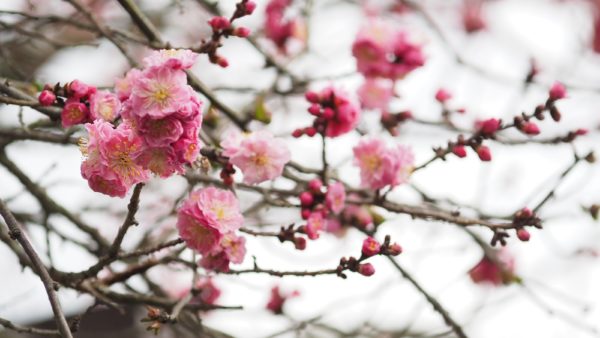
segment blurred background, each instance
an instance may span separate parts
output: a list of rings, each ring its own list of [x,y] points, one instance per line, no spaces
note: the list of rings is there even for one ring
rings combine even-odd
[[[298,77],[314,79],[309,87],[318,89],[332,83],[354,96],[361,83],[350,48],[360,27],[369,22],[364,13],[376,13],[406,32],[425,49],[426,64],[398,83],[392,110],[410,110],[418,119],[439,121],[441,109],[433,95],[442,86],[452,92],[451,107],[467,111],[453,120],[462,128],[471,128],[476,120],[493,117],[509,119],[522,112],[530,112],[546,99],[548,89],[556,79],[568,85],[568,98],[557,104],[564,116],[560,123],[540,121],[541,138],[552,138],[583,127],[590,133],[572,143],[508,145],[492,143],[493,161],[484,164],[474,156],[439,161],[412,176],[411,183],[393,190],[389,199],[406,203],[421,203],[420,190],[450,208],[473,207],[492,215],[505,215],[538,203],[559,181],[560,174],[573,162],[573,151],[581,155],[600,150],[600,42],[598,47],[597,2],[580,0],[499,0],[476,2],[486,27],[473,33],[466,30],[464,10],[472,1],[436,0],[419,1],[435,24],[410,10],[394,9],[392,1],[307,0],[293,2],[289,15],[306,15],[307,38],[284,55],[260,35],[264,19],[265,1],[258,1],[256,13],[239,21],[251,29],[259,44]],[[481,259],[482,253],[470,237],[454,225],[380,212],[386,219],[377,236],[380,241],[387,233],[405,249],[398,260],[453,316],[471,337],[600,337],[600,227],[584,208],[600,203],[600,170],[598,165],[581,164],[559,183],[554,197],[540,212],[545,229],[532,231],[529,243],[511,237],[506,248],[515,259],[516,273],[524,283],[501,286],[473,284],[467,272]],[[334,276],[278,278],[260,275],[216,276],[214,281],[222,291],[218,304],[244,306],[244,311],[216,310],[201,314],[204,325],[236,337],[336,337],[340,336],[415,337],[452,336],[439,314],[386,260],[378,256],[372,261],[377,272],[369,278],[352,273],[346,281]],[[35,93],[32,83],[65,83],[76,78],[99,87],[109,87],[130,68],[126,60],[110,42],[85,31],[52,22],[32,22],[12,11],[85,20],[66,2],[55,0],[1,0],[0,5],[0,77],[10,79]],[[81,156],[77,147],[26,141],[13,143],[6,148],[7,156],[65,207],[78,213],[112,239],[126,212],[126,201],[92,192],[79,174]],[[229,60],[229,68],[219,68],[202,55],[192,71],[224,101],[238,110],[245,109],[276,80],[285,88],[287,78],[278,78],[275,69],[265,67],[264,57],[244,39],[227,39],[220,53]],[[351,230],[342,237],[326,234],[300,252],[271,238],[247,238],[248,253],[242,267],[252,267],[252,256],[264,267],[286,270],[309,270],[335,267],[341,256],[357,255],[364,235]],[[0,317],[23,324],[53,323],[44,288],[32,271],[22,270],[18,260],[6,246],[0,244]],[[211,17],[196,0],[146,0],[137,2],[173,46],[193,46],[211,33],[206,21]],[[320,139],[288,137],[294,129],[311,123],[302,94],[285,96],[269,95],[265,103],[273,118],[266,128],[286,138],[294,160],[311,168],[320,168]],[[167,213],[188,184],[181,176],[150,181],[145,189],[138,218],[140,226],[128,234],[124,246],[132,245],[143,232],[156,233],[174,230],[175,219]],[[147,310],[132,307],[124,314],[100,306],[88,311],[76,337],[150,337],[140,320]],[[50,252],[57,269],[80,271],[95,262],[91,255],[34,225],[27,225],[31,239],[40,252]],[[432,147],[443,145],[456,134],[434,126],[406,122],[392,141],[413,146],[418,164],[432,157]],[[328,143],[329,160],[339,175],[351,184],[359,185],[358,168],[351,166],[352,148],[360,136],[350,133]],[[13,175],[0,166],[0,195],[15,212],[36,213],[41,209]],[[109,26],[133,32],[131,20],[115,1],[89,0],[85,3]],[[298,212],[272,208],[247,219],[246,225],[274,230],[299,220]],[[174,295],[189,286],[191,277],[187,272],[159,267],[148,272],[153,281]],[[0,104],[0,128],[10,128],[39,119],[38,112]],[[68,289],[58,292],[68,315],[82,314],[94,301]],[[285,302],[284,315],[274,315],[266,309],[272,287],[278,285],[287,294],[301,293]],[[381,134],[378,113],[363,111],[361,130]],[[52,226],[69,234],[73,227],[60,216],[50,216]],[[533,84],[523,84],[533,59],[540,71]],[[242,209],[250,207],[257,196],[239,191]],[[233,12],[234,1],[217,1],[224,14]],[[132,44],[131,50],[140,60],[149,50]],[[186,337],[186,333],[163,330],[161,337]],[[472,229],[487,241],[491,236],[489,229]],[[2,331],[0,337],[16,337],[14,332]],[[515,132],[507,132],[507,137],[526,139]]]

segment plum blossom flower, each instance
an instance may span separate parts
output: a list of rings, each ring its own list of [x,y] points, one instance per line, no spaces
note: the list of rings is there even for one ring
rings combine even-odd
[[[142,149],[143,144],[140,138],[135,135],[124,123],[114,130],[111,124],[103,120],[97,120],[92,124],[88,123],[85,126],[89,133],[88,140],[81,142],[80,147],[85,158],[81,166],[82,176],[87,179],[92,190],[112,196],[124,197],[129,188],[133,185],[148,180],[148,172],[133,160]]]
[[[307,220],[307,223],[305,227],[305,231],[309,239],[313,240],[319,238],[319,232],[326,228],[326,220],[323,215],[320,211],[316,211],[311,213]]]
[[[123,78],[117,78],[115,81],[115,92],[120,100],[123,101],[127,100],[130,96],[133,85],[142,74],[142,71],[136,68],[131,68],[133,69],[129,70]]]
[[[289,41],[295,38],[303,43],[306,38],[306,29],[304,24],[299,17],[290,18],[285,15],[286,10],[291,4],[291,0],[270,0],[265,9],[265,19],[264,28],[265,36],[272,41],[280,51],[285,52]]]
[[[143,59],[143,63],[146,68],[149,68],[159,66],[159,67],[163,66],[174,69],[191,69],[199,55],[188,49],[162,49],[160,50],[152,51],[151,54]]]
[[[244,220],[240,212],[237,198],[230,191],[218,189],[213,187],[193,191],[178,210],[178,217],[177,226],[180,236],[190,248],[194,249],[204,255],[210,254],[219,244],[224,235],[240,228]]]
[[[414,157],[411,149],[405,146],[399,145],[395,147],[389,148],[385,145],[384,141],[376,138],[370,139],[363,139],[353,148],[354,156],[354,164],[360,167],[361,185],[373,189],[380,189],[388,185],[393,186],[405,183],[408,179],[413,169]]]
[[[119,116],[121,107],[121,103],[117,96],[109,91],[104,90],[102,91],[98,91],[90,96],[90,114],[93,119],[102,119],[106,121],[111,122],[115,120]]]
[[[290,159],[290,152],[283,140],[274,137],[270,132],[264,131],[259,131],[243,136],[234,136],[233,139],[240,142],[237,144],[232,140],[222,145],[225,147],[224,155],[229,156],[229,162],[241,169],[244,175],[244,182],[248,184],[254,184],[274,179],[282,174],[283,168]]]
[[[65,128],[78,124],[84,123],[89,121],[89,110],[85,104],[81,102],[77,99],[69,99],[65,104],[61,112],[61,118],[62,126]]]
[[[362,107],[368,109],[375,109],[386,110],[390,101],[393,96],[393,84],[389,79],[371,78],[367,78],[363,84],[357,91]]]
[[[329,185],[326,196],[326,204],[330,211],[335,214],[339,214],[344,208],[345,204],[346,194],[345,189],[343,184],[339,182],[336,182]]]
[[[372,20],[360,30],[352,46],[352,52],[357,61],[357,65],[358,71],[366,77],[379,77],[388,78],[394,80],[402,78],[414,69],[423,66],[425,60],[420,46],[410,42],[406,33],[402,31],[395,31],[388,23],[378,20]]]
[[[267,309],[275,314],[283,314],[283,307],[287,300],[291,298],[299,296],[301,294],[297,291],[295,291],[290,294],[283,294],[278,286],[274,286],[271,290],[270,298],[266,306]]]
[[[140,117],[148,116],[154,118],[162,118],[178,110],[181,106],[189,101],[191,95],[189,85],[188,87],[185,73],[165,66],[147,68],[134,83],[130,97],[132,110],[136,111]]]
[[[515,279],[514,271],[515,265],[514,257],[506,250],[499,250],[496,255],[495,260],[493,260],[484,255],[480,261],[469,271],[469,275],[472,281],[477,284],[488,283],[497,286],[504,284],[508,284]]]

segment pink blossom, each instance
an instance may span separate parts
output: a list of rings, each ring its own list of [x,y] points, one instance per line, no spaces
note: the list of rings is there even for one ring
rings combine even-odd
[[[379,254],[381,249],[381,245],[378,241],[371,237],[367,237],[363,242],[362,249],[362,254],[366,257],[374,256],[375,255]]]
[[[332,87],[330,87],[323,90],[320,95],[324,98],[322,102],[322,106],[327,107],[331,106],[334,113],[331,117],[327,119],[325,135],[333,138],[344,134],[354,129],[360,118],[360,110],[351,102],[346,93]]]
[[[93,119],[102,119],[106,121],[111,122],[115,120],[119,116],[121,107],[121,103],[117,96],[109,91],[103,90],[105,91],[98,91],[90,96],[90,114]]]
[[[200,266],[207,270],[222,272],[227,272],[231,269],[229,267],[230,261],[225,252],[223,251],[219,251],[213,253],[203,254],[203,255],[199,262]]]
[[[324,218],[322,213],[318,211],[311,213],[307,220],[307,223],[305,227],[305,231],[309,239],[316,240],[319,236],[319,232],[325,228],[326,224],[325,225],[326,220]]]
[[[174,69],[190,69],[196,61],[198,54],[188,49],[162,49],[160,50],[152,51],[151,54],[143,59],[143,63],[146,68],[157,67],[161,67],[163,66]]]
[[[198,292],[197,296],[189,303],[193,303],[192,304],[196,303],[214,305],[221,294],[221,290],[213,283],[213,279],[209,277],[204,277],[199,279],[195,286],[195,288]]]
[[[88,85],[79,80],[74,80],[68,84],[67,89],[69,97],[75,99],[86,99],[92,94],[96,92],[96,87]]]
[[[187,84],[186,74],[179,70],[175,70],[165,66],[160,67],[154,67],[146,69],[133,85],[130,99],[131,101],[131,108],[138,116],[143,117],[148,116],[154,118],[162,118],[180,109],[179,108],[190,100],[191,90]]]
[[[402,146],[397,146],[389,149],[381,139],[362,139],[358,145],[353,148],[354,156],[354,164],[360,167],[361,182],[362,186],[374,189],[381,189],[387,185],[394,186],[404,183],[407,181],[413,168],[414,156],[410,148]]]
[[[148,179],[148,172],[135,163],[135,158],[142,149],[142,141],[124,124],[120,125],[117,129],[113,129],[111,124],[103,120],[97,120],[92,124],[88,123],[85,127],[88,131],[88,140],[79,145],[85,158],[81,166],[82,176],[87,179],[92,190],[112,196],[123,197],[133,184],[143,182]]]
[[[153,173],[161,177],[166,178],[175,173],[183,173],[184,171],[182,164],[177,157],[173,148],[171,147],[147,147],[137,155],[135,159],[136,163],[149,170]]]
[[[179,209],[177,226],[181,237],[189,247],[196,250],[202,254],[207,254],[214,250],[219,244],[222,238],[226,233],[237,230],[243,223],[244,219],[240,212],[237,199],[230,191],[218,189],[213,187],[209,187],[193,191]]]
[[[487,135],[492,135],[498,131],[501,127],[501,123],[499,119],[492,118],[482,121],[476,121],[476,127],[482,134]]]
[[[425,60],[421,50],[421,47],[409,41],[406,33],[401,31],[395,31],[388,23],[378,20],[372,20],[360,30],[353,44],[352,49],[353,54],[357,61],[357,65],[358,71],[367,77],[382,77],[395,80],[403,77],[413,70],[423,65]]]
[[[301,294],[297,291],[295,291],[290,294],[286,294],[282,293],[279,287],[275,285],[271,290],[270,298],[266,306],[267,309],[275,314],[283,314],[283,307],[287,300],[291,298],[299,296]]]
[[[566,88],[563,84],[559,82],[555,82],[549,91],[549,96],[550,100],[554,100],[553,101],[565,98],[567,94]]]
[[[329,209],[335,214],[339,214],[344,208],[345,204],[346,194],[345,189],[343,183],[337,182],[329,185],[327,190],[326,199],[326,204]]]
[[[121,101],[125,101],[130,97],[133,85],[142,74],[141,70],[133,68],[126,73],[125,77],[116,79],[115,82],[115,91],[118,97]]]
[[[358,94],[362,107],[369,109],[376,109],[387,110],[389,103],[393,96],[393,83],[388,79],[368,78],[358,90]]]
[[[477,284],[488,283],[495,285],[507,284],[514,280],[515,277],[514,272],[515,264],[514,259],[507,250],[502,250],[497,252],[495,261],[484,255],[480,261],[469,271],[469,275],[472,281]]]
[[[462,19],[464,28],[467,33],[473,33],[481,30],[486,27],[486,23],[483,16],[482,11],[482,2],[479,0],[468,0],[463,8],[462,15]]]
[[[166,117],[157,119],[149,118],[143,118],[137,127],[140,135],[141,135],[149,146],[154,147],[167,146],[176,141],[183,135],[183,127],[180,121],[172,115]]]
[[[38,98],[38,102],[43,106],[48,106],[52,105],[55,101],[56,99],[56,95],[50,90],[43,90],[40,94]]]
[[[89,111],[86,105],[78,100],[74,99],[69,99],[66,103],[61,112],[61,120],[63,128],[66,128],[77,124],[81,124],[89,121]]]
[[[241,236],[238,236],[231,232],[223,236],[220,244],[220,248],[225,254],[230,262],[237,264],[242,263],[246,253],[245,242],[245,238]]]
[[[302,22],[299,18],[290,18],[284,14],[286,10],[292,2],[289,0],[270,0],[265,9],[265,19],[264,28],[265,36],[272,41],[273,41],[279,50],[285,52],[288,43],[291,39],[295,38],[301,41],[305,40],[304,26]]]
[[[358,268],[358,273],[359,273],[364,276],[371,276],[375,273],[375,269],[373,265],[370,263],[363,263],[365,264],[360,264]]]
[[[435,99],[439,102],[443,104],[444,103],[450,99],[452,98],[452,94],[450,92],[443,88],[439,88],[435,95]]]
[[[241,140],[238,151],[234,145],[224,152],[229,155],[229,162],[240,168],[244,175],[244,182],[248,184],[254,184],[273,179],[278,177],[282,174],[283,168],[290,159],[290,153],[283,140],[276,138],[270,133],[266,131],[261,131],[253,133]]]

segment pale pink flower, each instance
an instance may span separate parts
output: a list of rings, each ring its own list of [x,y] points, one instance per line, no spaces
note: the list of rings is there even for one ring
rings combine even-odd
[[[345,189],[343,184],[339,182],[336,182],[329,185],[327,190],[326,197],[325,201],[328,208],[335,214],[339,214],[344,208],[345,204],[346,194]]]
[[[132,111],[138,116],[142,117],[147,116],[154,118],[162,118],[178,110],[183,105],[187,103],[192,95],[191,90],[187,84],[186,74],[182,71],[164,67],[153,67],[145,70],[139,78],[134,82],[130,98]]]
[[[506,250],[501,250],[496,252],[496,259],[493,260],[484,255],[478,263],[469,271],[469,275],[472,281],[477,284],[488,283],[497,286],[504,284],[508,284],[513,281],[515,277],[514,273],[515,265],[514,257]]]
[[[115,81],[115,92],[120,100],[123,101],[127,100],[130,97],[133,85],[142,74],[142,71],[136,68],[131,68],[133,69],[129,70],[123,78],[117,78]]]
[[[135,162],[135,157],[142,151],[143,143],[141,139],[131,130],[122,123],[107,139],[101,140],[100,153],[105,166],[123,180],[126,185],[131,185],[146,181],[148,177],[147,171]]]
[[[393,82],[387,79],[367,78],[366,80],[357,91],[362,107],[369,109],[377,109],[386,110],[390,101],[393,96]]]
[[[102,119],[106,121],[111,122],[115,120],[119,116],[121,107],[121,103],[117,96],[109,91],[104,90],[102,91],[98,91],[90,96],[90,114],[93,119]]]
[[[388,185],[395,186],[406,182],[413,168],[414,157],[410,148],[399,146],[392,148],[388,148],[382,140],[374,138],[372,139],[363,139],[353,148],[354,156],[354,164],[360,167],[361,185],[372,189],[380,189]]]
[[[311,213],[307,220],[307,223],[305,227],[305,231],[309,239],[315,240],[315,239],[319,238],[319,231],[326,229],[326,221],[323,215],[320,211],[316,211]]]
[[[290,153],[284,141],[275,137],[270,133],[266,131],[259,131],[251,134],[243,139],[240,143],[237,151],[225,151],[230,155],[229,162],[241,169],[244,175],[244,182],[248,184],[256,184],[267,180],[271,180],[280,176],[286,163],[290,161]]]
[[[225,234],[239,229],[243,223],[244,219],[240,212],[237,198],[230,191],[218,189],[213,187],[209,187],[194,191],[179,209],[177,226],[181,237],[189,247],[198,251],[202,254],[207,254],[213,251],[219,244],[222,238]]]
[[[198,54],[188,49],[162,49],[160,50],[152,51],[151,54],[143,59],[143,65],[147,68],[158,66],[163,66],[174,69],[190,69],[196,61]]]
[[[241,236],[237,236],[232,232],[224,235],[221,240],[219,249],[223,251],[226,255],[231,263],[239,264],[243,262],[246,253],[245,242],[245,238]]]

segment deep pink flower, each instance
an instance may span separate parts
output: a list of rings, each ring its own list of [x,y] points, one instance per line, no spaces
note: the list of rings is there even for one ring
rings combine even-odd
[[[367,78],[363,84],[358,90],[358,95],[363,108],[372,109],[376,109],[387,110],[389,103],[393,96],[393,82],[387,79],[373,78]]]
[[[502,250],[497,252],[496,257],[496,262],[484,255],[480,261],[469,271],[469,275],[472,281],[478,284],[485,283],[489,283],[497,286],[503,284],[509,284],[514,278],[514,259],[507,250]]]
[[[327,190],[326,199],[326,203],[327,207],[331,210],[331,212],[335,214],[339,214],[344,208],[345,204],[346,194],[345,189],[343,184],[339,182],[336,182],[329,185]]]
[[[387,185],[394,186],[404,183],[407,181],[413,168],[414,156],[409,147],[399,146],[392,148],[387,148],[384,142],[380,139],[362,139],[358,145],[353,148],[354,156],[354,164],[360,167],[361,181],[362,186],[374,189],[380,189]]]
[[[218,252],[203,254],[202,258],[198,262],[200,266],[207,270],[222,272],[227,272],[231,269],[229,267],[230,261],[225,252],[223,251],[218,251]]]
[[[241,169],[244,175],[244,182],[248,184],[254,184],[277,178],[282,174],[283,168],[290,159],[290,153],[286,145],[283,140],[276,138],[270,133],[266,131],[258,131],[242,137],[238,147],[232,142],[228,148],[226,148],[224,154],[229,157],[229,162]],[[228,146],[227,143],[222,146]]]
[[[371,276],[375,273],[375,269],[373,265],[370,263],[363,263],[365,264],[360,264],[358,268],[358,271],[361,275],[368,276],[366,277]]]
[[[154,51],[149,55],[143,59],[143,63],[146,68],[157,67],[161,67],[163,66],[174,69],[191,69],[199,55],[188,49],[162,49]]]
[[[271,295],[269,300],[266,306],[267,309],[275,314],[283,314],[283,307],[287,300],[291,298],[299,296],[300,293],[297,291],[295,291],[290,294],[283,294],[278,286],[276,286],[271,289]]]
[[[78,80],[74,80],[68,84],[68,88],[67,93],[69,98],[78,99],[86,99],[92,94],[96,92],[96,87],[88,85]]]
[[[89,121],[89,111],[86,105],[78,100],[73,99],[69,99],[66,103],[61,112],[61,120],[63,128],[66,128],[74,125],[79,124],[85,123]]]
[[[137,127],[140,134],[148,145],[154,147],[167,146],[176,141],[183,135],[183,126],[179,119],[176,118],[172,115],[163,118],[155,119],[147,117],[142,119]]]
[[[375,255],[379,254],[381,249],[381,245],[378,241],[371,237],[367,237],[363,242],[362,249],[362,254],[366,257],[374,256]]]
[[[301,42],[304,42],[306,38],[305,28],[303,23],[299,17],[290,17],[285,15],[286,10],[292,2],[289,0],[270,0],[265,9],[265,19],[264,28],[265,36],[272,41],[273,41],[279,50],[285,53],[289,41],[295,38]]]
[[[107,178],[106,176],[99,173],[90,173],[87,179],[89,187],[95,192],[99,192],[112,197],[118,197],[122,198],[125,197],[130,187],[125,184],[119,177],[115,176],[111,178]]]
[[[52,91],[48,90],[43,90],[40,94],[38,98],[38,102],[43,106],[48,106],[52,105],[55,101],[56,100],[56,96]]]
[[[142,117],[148,116],[154,118],[162,118],[178,110],[191,99],[191,90],[187,84],[186,75],[183,71],[177,70],[164,66],[146,69],[138,79],[134,82],[130,98],[131,102],[131,108],[135,115]]]
[[[444,103],[450,99],[452,98],[452,94],[443,88],[439,88],[435,95],[435,99],[439,102],[443,104]]]
[[[565,98],[567,94],[566,88],[563,84],[559,82],[555,82],[549,91],[549,96],[550,100],[554,100],[553,101]]]
[[[117,96],[109,91],[104,90],[102,91],[98,91],[90,96],[90,114],[93,119],[102,119],[109,122],[113,121],[120,115],[121,103]]]

